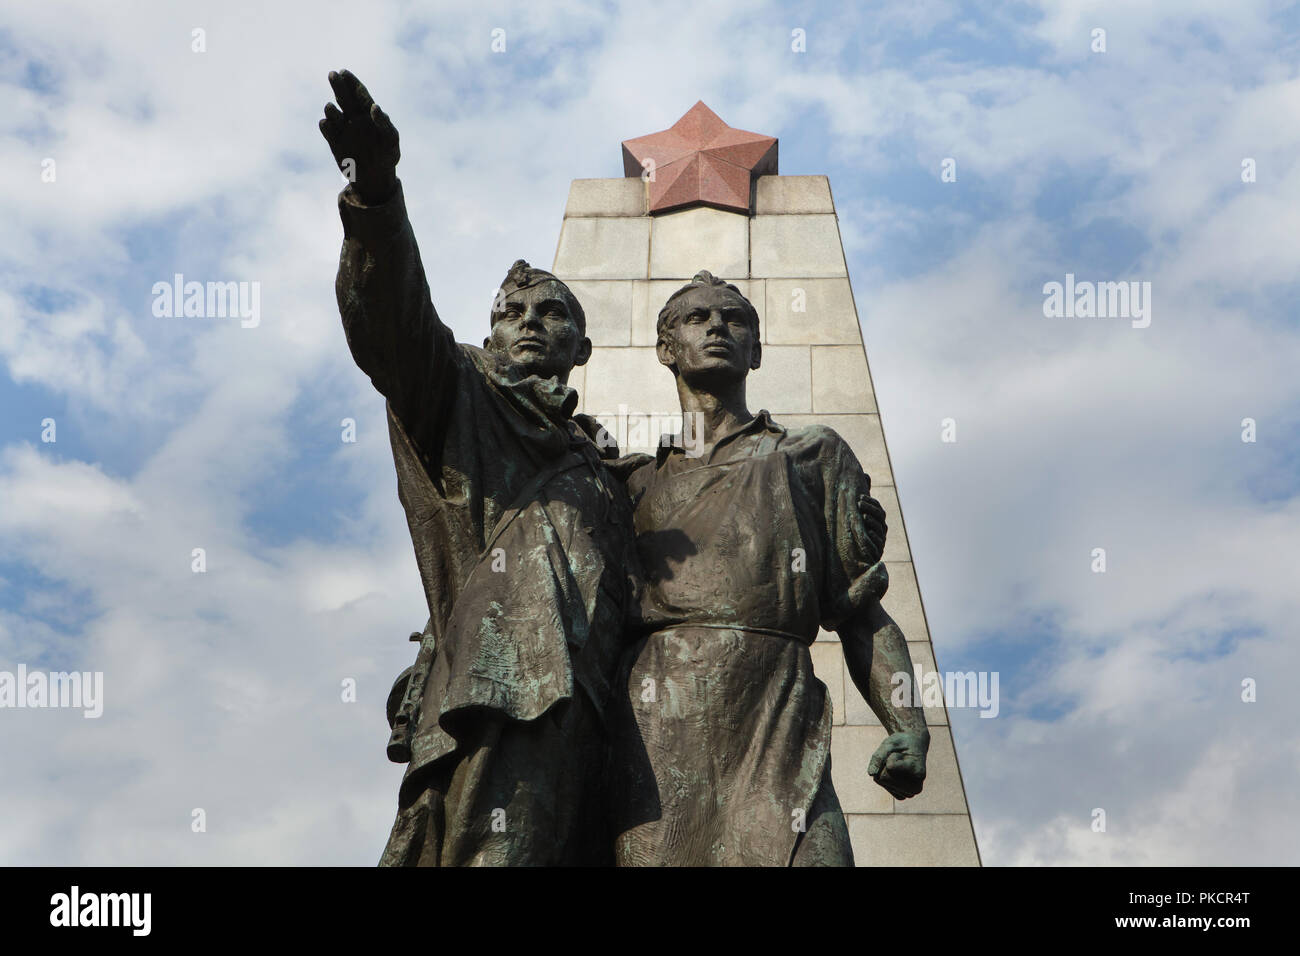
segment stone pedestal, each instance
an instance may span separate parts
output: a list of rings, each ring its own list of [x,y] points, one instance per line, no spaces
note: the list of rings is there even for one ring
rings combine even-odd
[[[828,181],[824,176],[758,176],[752,215],[701,206],[648,215],[648,188],[638,177],[573,181],[552,272],[569,284],[584,306],[594,353],[587,367],[576,369],[570,382],[582,395],[579,410],[597,415],[625,449],[652,453],[660,433],[678,429],[680,416],[672,375],[654,357],[655,320],[668,295],[704,268],[738,286],[759,311],[763,345],[763,366],[749,377],[749,407],[768,409],[775,420],[790,427],[818,422],[834,428],[853,448],[888,516],[889,532],[885,556],[891,583],[883,604],[907,636],[915,668],[931,672],[936,665],[875,398]],[[886,734],[848,676],[836,634],[823,632],[812,649],[815,672],[829,688],[834,710],[833,779],[848,822],[858,865],[980,865],[945,707],[926,708],[932,739],[924,794],[906,801],[896,801],[866,774],[868,759]]]

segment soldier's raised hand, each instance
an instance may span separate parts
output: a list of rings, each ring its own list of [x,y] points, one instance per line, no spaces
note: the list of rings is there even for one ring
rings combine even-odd
[[[338,105],[327,103],[319,127],[330,146],[336,162],[351,182],[360,199],[368,205],[381,203],[391,197],[396,187],[396,166],[400,157],[398,134],[388,117],[373,100],[363,84],[349,71],[330,72],[328,77]]]

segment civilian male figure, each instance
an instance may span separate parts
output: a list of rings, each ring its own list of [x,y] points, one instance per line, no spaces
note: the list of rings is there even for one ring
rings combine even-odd
[[[631,513],[620,485],[610,478],[594,443],[595,422],[575,419],[576,393],[565,384],[573,367],[589,360],[583,309],[564,283],[520,260],[513,265],[493,305],[490,334],[482,349],[457,344],[434,310],[395,168],[399,155],[397,132],[358,80],[346,71],[329,76],[340,109],[328,103],[320,127],[340,167],[356,173],[338,201],[345,234],[335,290],[352,356],[386,399],[397,477],[431,617],[425,636],[437,649],[410,691],[416,707],[398,814],[380,865],[599,864],[612,862],[610,835],[603,824],[604,726],[628,612],[633,608]]]
[[[814,677],[809,649],[821,626],[838,631],[850,675],[889,733],[865,769],[893,796],[903,800],[921,791],[929,735],[921,708],[895,708],[890,700],[892,674],[913,672],[903,635],[878,603],[888,581],[881,558],[885,532],[883,512],[870,495],[870,482],[844,441],[825,425],[788,429],[746,406],[746,377],[761,359],[757,312],[736,288],[703,271],[670,298],[657,319],[657,356],[674,374],[686,428],[696,426],[695,441],[664,445],[630,474],[638,548],[647,579],[642,613],[651,632],[630,651],[623,722],[614,766],[630,768],[616,848],[619,865],[852,865],[850,837],[830,779],[831,710],[825,687]],[[696,458],[682,446],[703,449]]]

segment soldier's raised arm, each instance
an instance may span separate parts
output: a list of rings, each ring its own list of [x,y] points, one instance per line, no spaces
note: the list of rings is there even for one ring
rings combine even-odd
[[[400,157],[398,132],[360,81],[347,70],[328,74],[338,105],[327,103],[319,126],[340,168],[351,180],[338,199],[345,233],[335,289],[347,340],[355,361],[387,400],[412,437],[427,433],[431,423],[425,420],[441,406],[445,391],[453,387],[449,372],[454,340],[434,309],[395,167]]]

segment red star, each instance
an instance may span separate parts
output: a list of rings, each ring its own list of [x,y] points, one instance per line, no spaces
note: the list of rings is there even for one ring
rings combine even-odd
[[[698,102],[669,129],[622,142],[625,176],[640,177],[645,169],[643,160],[653,160],[654,178],[649,184],[649,209],[652,214],[691,205],[706,205],[746,214],[750,213],[751,183],[756,176],[777,173],[777,139],[730,127],[702,102]]]

